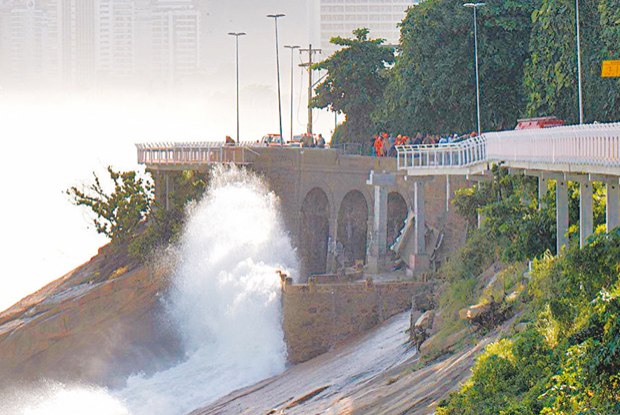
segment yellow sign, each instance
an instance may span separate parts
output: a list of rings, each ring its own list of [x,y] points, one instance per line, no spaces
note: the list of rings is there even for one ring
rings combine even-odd
[[[602,78],[615,78],[620,77],[620,60],[609,60],[603,61],[602,68]]]

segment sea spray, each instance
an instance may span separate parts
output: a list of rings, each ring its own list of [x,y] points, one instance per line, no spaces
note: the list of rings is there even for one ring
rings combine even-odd
[[[105,389],[89,386],[69,386],[53,382],[33,386],[27,389],[0,394],[0,414],[5,415],[81,415],[85,414],[94,415],[130,415],[129,411],[118,398],[114,397]]]
[[[286,348],[281,324],[280,281],[275,271],[279,269],[293,274],[297,268],[295,253],[279,217],[277,198],[256,175],[236,168],[219,168],[213,173],[211,184],[204,199],[193,208],[181,241],[179,264],[174,277],[174,284],[169,297],[168,310],[183,337],[187,358],[177,366],[148,378],[137,376],[129,378],[126,388],[118,393],[134,414],[177,414],[187,412],[234,390],[282,372],[285,368]]]
[[[112,393],[105,389],[86,386],[69,386],[53,383],[27,392],[23,390],[0,398],[2,415],[170,415],[185,414],[230,392],[281,372],[285,369],[286,351],[281,323],[280,279],[275,270],[282,270],[294,276],[297,269],[296,255],[279,217],[277,198],[255,174],[233,167],[215,169],[206,197],[193,207],[177,255],[178,266],[174,274],[173,286],[167,300],[167,312],[183,338],[186,356],[178,365],[149,377],[138,375],[129,378],[125,389]]]

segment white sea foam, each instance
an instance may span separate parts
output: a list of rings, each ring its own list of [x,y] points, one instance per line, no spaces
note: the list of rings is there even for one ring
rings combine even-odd
[[[239,388],[280,373],[285,369],[286,351],[281,322],[280,282],[276,269],[295,274],[297,267],[296,255],[279,217],[277,197],[253,174],[235,168],[221,169],[215,171],[208,193],[193,209],[180,245],[179,264],[174,276],[174,284],[168,300],[168,311],[183,337],[186,359],[178,365],[149,377],[135,376],[128,379],[126,388],[112,394],[102,389],[56,385],[37,395],[35,400],[26,397],[14,413],[21,415],[54,415],[103,414],[107,415],[184,414]]]
[[[97,415],[130,415],[129,411],[119,399],[112,396],[107,390],[94,387],[82,386],[70,387],[57,383],[45,384],[29,390],[22,390],[16,393],[12,393],[0,397],[1,406],[0,411],[3,415],[78,415],[82,414]]]
[[[279,269],[294,273],[297,265],[294,251],[279,218],[277,198],[255,175],[234,169],[219,169],[213,176],[211,186],[204,200],[194,208],[181,244],[180,261],[169,303],[169,311],[183,336],[187,359],[179,365],[148,378],[138,376],[130,378],[127,387],[117,395],[124,400],[133,414],[177,414],[186,412],[236,389],[279,373],[285,369],[286,351],[281,323],[280,280],[275,271]]]

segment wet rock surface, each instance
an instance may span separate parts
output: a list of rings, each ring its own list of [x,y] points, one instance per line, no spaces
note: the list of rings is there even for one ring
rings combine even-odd
[[[0,314],[0,389],[7,388],[19,383],[41,380],[92,384],[115,387],[122,385],[129,374],[140,371],[155,371],[179,357],[180,349],[172,328],[165,320],[161,298],[169,283],[163,273],[133,264],[103,248],[100,254],[87,263],[24,299]]]

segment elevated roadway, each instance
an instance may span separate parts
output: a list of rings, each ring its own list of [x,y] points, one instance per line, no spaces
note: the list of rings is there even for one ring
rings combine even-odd
[[[606,223],[609,230],[620,226],[619,180],[620,176],[620,123],[610,123],[498,132],[489,133],[457,143],[443,145],[411,146],[398,146],[397,169],[411,176],[446,175],[465,175],[472,178],[483,177],[488,174],[491,165],[495,163],[509,168],[512,174],[523,174],[539,177],[539,195],[546,194],[549,180],[556,181],[556,195],[558,239],[557,243],[558,253],[568,242],[568,181],[578,182],[580,186],[580,242],[582,246],[593,232],[592,207],[592,181],[603,182],[607,188],[607,206]]]

